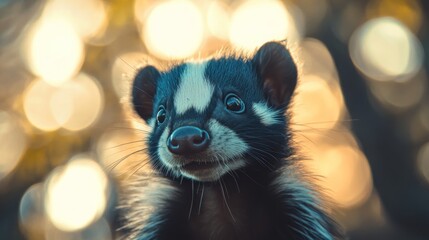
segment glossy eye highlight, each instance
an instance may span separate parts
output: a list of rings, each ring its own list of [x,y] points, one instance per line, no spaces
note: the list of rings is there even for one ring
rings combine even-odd
[[[166,116],[166,111],[164,106],[160,106],[156,116],[156,119],[158,124],[162,124],[165,120]]]
[[[237,95],[231,93],[225,96],[224,102],[226,109],[232,112],[239,113],[240,113],[244,112],[245,108],[245,104],[244,103]]]

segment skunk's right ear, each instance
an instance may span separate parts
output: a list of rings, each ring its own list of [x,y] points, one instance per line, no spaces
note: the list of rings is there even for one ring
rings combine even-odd
[[[254,57],[253,60],[254,67],[260,78],[262,87],[263,87],[265,96],[271,106],[278,108],[285,108],[288,104],[297,84],[297,67],[288,49],[282,44],[278,42],[268,42],[259,48]]]
[[[151,117],[153,112],[153,108],[154,98],[156,91],[157,81],[160,76],[160,72],[153,66],[149,65],[139,70],[134,80],[132,88],[132,102],[134,110],[138,113],[139,116],[147,122]]]

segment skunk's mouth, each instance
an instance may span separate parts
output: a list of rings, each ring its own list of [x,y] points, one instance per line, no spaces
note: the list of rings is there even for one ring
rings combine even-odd
[[[217,162],[203,162],[193,161],[189,163],[181,166],[181,170],[182,169],[188,172],[203,171],[210,170],[215,168],[220,164]]]
[[[198,181],[207,182],[215,181],[222,177],[222,176],[228,172],[233,171],[242,167],[245,166],[245,161],[240,158],[232,160],[227,162],[211,161],[192,161],[178,167],[178,169],[181,175],[190,179]]]

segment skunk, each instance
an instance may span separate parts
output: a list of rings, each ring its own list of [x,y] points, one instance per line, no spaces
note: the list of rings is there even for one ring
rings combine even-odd
[[[261,46],[251,58],[230,54],[199,61],[176,64],[167,71],[161,71],[150,65],[139,70],[132,85],[132,105],[135,111],[151,128],[146,140],[148,155],[155,174],[151,176],[140,176],[128,184],[121,197],[119,210],[121,217],[120,229],[121,239],[186,239],[193,240],[216,239],[224,240],[235,239],[251,240],[255,239],[316,239],[321,240],[342,239],[342,234],[334,220],[326,212],[320,195],[302,169],[292,146],[292,136],[289,126],[290,116],[286,113],[297,84],[297,67],[287,48],[280,42],[269,42]]]

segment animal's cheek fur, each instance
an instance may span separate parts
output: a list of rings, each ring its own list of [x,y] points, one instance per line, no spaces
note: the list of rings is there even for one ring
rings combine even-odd
[[[177,175],[177,171],[174,171],[171,163],[172,159],[171,154],[168,152],[166,144],[169,131],[168,127],[162,128],[158,127],[158,129],[153,129],[148,138],[149,152],[151,156],[152,166],[158,170],[158,171],[170,174]]]
[[[177,170],[175,170],[174,163],[174,158],[170,152],[169,151],[166,144],[170,132],[170,128],[168,127],[164,129],[163,129],[161,134],[158,140],[157,147],[157,155],[161,165],[161,169],[164,168],[168,172],[176,176],[180,175],[179,174]]]
[[[227,160],[244,156],[248,149],[247,143],[235,132],[231,129],[224,125],[223,125],[218,121],[212,118],[208,123],[208,127],[211,135],[212,140],[210,146],[210,150],[222,160]]]

